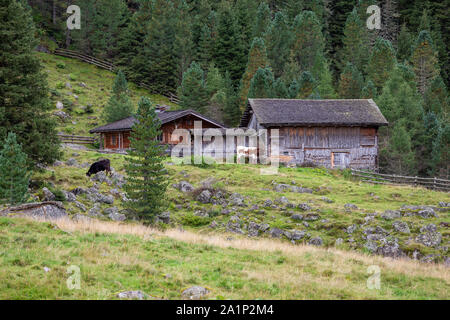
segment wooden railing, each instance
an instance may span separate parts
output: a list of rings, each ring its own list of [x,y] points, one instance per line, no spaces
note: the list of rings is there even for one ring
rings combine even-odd
[[[113,72],[116,70],[116,66],[112,62],[105,60],[103,60],[71,50],[57,48],[54,52],[55,55],[71,58],[77,59],[82,61]],[[178,97],[174,94],[170,92],[166,93],[160,93],[169,99],[173,103],[178,104],[180,101]],[[150,92],[154,93],[150,86],[144,83],[141,83],[137,86],[146,89]]]
[[[60,139],[62,143],[82,144],[92,144],[96,142],[98,140],[97,139],[93,137],[83,136],[72,135],[58,134],[58,136]]]
[[[104,60],[101,60],[91,56],[80,53],[75,51],[57,48],[54,52],[54,54],[61,56],[77,59],[87,63],[92,64],[96,66],[110,71],[114,71],[115,70],[115,66],[112,62]]]
[[[426,188],[441,191],[450,192],[450,180],[443,179],[437,178],[425,178],[414,176],[393,175],[377,173],[366,171],[351,169],[352,176],[358,177],[361,181],[370,183],[379,184],[393,184],[418,186],[422,186]]]

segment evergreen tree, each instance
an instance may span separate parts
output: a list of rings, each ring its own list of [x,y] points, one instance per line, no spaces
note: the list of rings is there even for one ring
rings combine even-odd
[[[307,71],[303,71],[299,79],[299,91],[297,97],[301,99],[313,98],[312,97],[312,96],[316,87],[316,81],[311,73]]]
[[[423,95],[426,91],[428,87],[431,82],[439,73],[439,68],[438,64],[437,53],[434,49],[431,37],[428,31],[421,31],[415,44],[411,58],[411,62],[414,67],[414,71],[416,75],[416,80],[418,87],[419,92]]]
[[[0,203],[13,204],[17,204],[25,202],[29,196],[28,191],[29,182],[31,174],[27,168],[27,155],[22,150],[21,145],[17,143],[16,136],[14,133],[10,132],[7,137],[0,152]]]
[[[375,43],[370,56],[367,68],[368,76],[373,82],[377,88],[377,90],[380,90],[389,77],[390,72],[392,71],[396,63],[395,53],[393,48],[390,42],[382,38],[378,38]]]
[[[295,79],[293,79],[288,89],[288,95],[290,99],[295,99],[297,96],[299,92],[300,87],[299,86],[298,81]]]
[[[377,90],[374,84],[371,80],[368,80],[364,88],[362,89],[361,96],[362,99],[375,99],[377,96]]]
[[[361,93],[363,85],[363,77],[360,71],[351,63],[347,63],[347,64],[340,77],[339,88],[339,95],[341,98],[354,99],[358,99],[361,97]]]
[[[431,83],[426,92],[424,96],[424,108],[426,112],[432,112],[436,115],[443,118],[447,117],[449,113],[449,107],[450,101],[447,89],[441,77],[437,76]]]
[[[215,63],[211,63],[208,69],[208,71],[206,79],[206,86],[207,92],[209,97],[211,97],[224,87],[224,80],[220,73],[218,68],[213,64]]]
[[[230,126],[237,126],[241,117],[241,111],[239,107],[238,100],[230,74],[227,71],[224,78],[224,100],[223,104],[224,118],[226,124]]]
[[[275,77],[279,77],[282,75],[286,61],[288,61],[290,53],[290,49],[292,38],[292,33],[289,27],[287,20],[285,16],[282,12],[277,12],[272,22],[271,22],[265,35],[265,39],[267,46],[267,56],[271,66],[272,66]]]
[[[423,152],[422,153],[423,157],[421,160],[421,171],[425,174],[430,176],[434,176],[438,170],[440,159],[441,161],[442,147],[443,147],[441,139],[442,128],[438,117],[432,112],[428,112],[424,118],[424,133],[422,143]]]
[[[294,21],[295,17],[301,13],[304,9],[304,1],[294,0],[286,0],[285,7],[286,17],[288,22],[291,23]]]
[[[289,93],[287,88],[284,82],[281,78],[279,78],[274,82],[273,87],[273,97],[276,98],[285,99],[289,98]]]
[[[248,96],[250,98],[273,98],[273,89],[274,77],[272,72],[270,68],[266,67],[267,68],[259,68],[255,74],[251,81],[250,88]]]
[[[345,24],[343,38],[343,48],[339,51],[340,55],[340,69],[343,70],[348,62],[349,62],[359,70],[364,71],[367,62],[369,51],[369,41],[367,33],[367,28],[364,21],[361,21],[355,7],[348,17]]]
[[[186,72],[184,73],[182,83],[178,90],[178,94],[180,99],[180,105],[184,107],[196,110],[200,112],[204,112],[209,99],[207,90],[204,78],[204,73],[199,64],[194,61]]]
[[[245,110],[247,103],[247,99],[251,81],[259,68],[264,68],[268,65],[267,58],[266,49],[263,38],[255,38],[252,43],[249,53],[247,67],[245,72],[241,81],[239,97],[239,106],[241,111]]]
[[[10,131],[17,135],[17,140],[27,155],[28,165],[43,164],[51,164],[60,157],[60,142],[56,132],[56,122],[47,113],[52,109],[48,96],[48,89],[45,75],[34,51],[36,44],[35,35],[36,31],[29,11],[24,9],[17,0],[0,0],[0,18],[2,25],[0,32],[0,141],[4,141]]]
[[[213,44],[211,36],[211,31],[208,26],[204,24],[201,29],[200,39],[198,44],[197,51],[196,59],[202,68],[206,68],[208,65],[210,61],[212,61],[213,48]]]
[[[133,112],[133,106],[131,101],[128,95],[128,86],[125,75],[122,71],[119,71],[114,82],[112,91],[112,95],[104,109],[102,115],[104,122],[109,123],[126,118],[131,116]]]
[[[135,217],[149,222],[153,221],[155,216],[163,211],[166,206],[164,195],[168,184],[167,173],[163,165],[164,155],[164,146],[160,145],[158,139],[162,132],[160,128],[161,123],[152,104],[147,98],[143,97],[139,102],[138,111],[136,117],[137,122],[133,127],[131,135],[131,147],[129,155],[126,159],[125,169],[127,174],[127,182],[124,187],[127,196],[131,201],[125,202],[125,206],[130,210]]]
[[[270,13],[271,15],[270,9],[267,4],[266,2],[261,2],[258,8],[256,16],[255,24],[253,30],[253,38],[258,37],[262,37],[266,31],[269,25],[270,21]]]
[[[408,61],[411,55],[411,48],[414,42],[413,37],[409,31],[406,25],[407,24],[403,24],[400,30],[400,32],[397,41],[397,58],[399,62],[401,62]]]

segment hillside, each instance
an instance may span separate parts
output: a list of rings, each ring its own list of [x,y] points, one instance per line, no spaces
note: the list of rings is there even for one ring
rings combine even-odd
[[[101,117],[102,109],[109,100],[114,79],[116,75],[111,72],[77,60],[44,53],[38,53],[42,65],[48,76],[48,82],[51,92],[51,98],[55,108],[55,112],[63,112],[69,116],[67,118],[63,115],[59,117],[59,131],[66,134],[85,135],[89,135],[89,130],[99,125],[103,124]],[[172,107],[177,107],[164,96],[150,94],[147,90],[137,87],[134,83],[129,83],[129,95],[135,106],[141,96],[145,96],[151,99],[155,104],[168,105]],[[58,110],[57,106],[58,101],[63,104],[63,108]]]

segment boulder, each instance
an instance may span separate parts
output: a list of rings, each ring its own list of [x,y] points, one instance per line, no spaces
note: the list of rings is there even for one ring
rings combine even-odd
[[[78,165],[78,163],[76,159],[74,158],[70,158],[70,159],[66,161],[66,165],[69,166],[74,166]]]
[[[71,117],[66,113],[65,112],[60,110],[61,111],[57,111],[53,113],[54,115],[58,117],[62,120],[65,120]]]
[[[56,106],[56,107],[58,110],[62,110],[64,107],[63,103],[59,101],[57,101]]]
[[[63,192],[65,199],[68,202],[75,202],[77,200],[76,195],[71,192],[65,191],[63,189],[62,193]]]
[[[69,217],[64,207],[61,202],[51,201],[45,201],[43,202],[29,203],[16,206],[9,207],[4,210],[0,212],[0,215],[4,216],[19,217],[30,217],[34,219],[53,220]]]
[[[392,225],[395,231],[396,230],[397,232],[406,233],[410,233],[410,230],[408,224],[406,222],[396,221],[392,224]]]
[[[48,188],[45,187],[41,190],[43,191],[44,199],[42,200],[47,201],[53,201],[57,198],[56,197]]]
[[[429,218],[438,217],[438,216],[435,211],[431,208],[427,208],[422,210],[421,210],[417,212],[417,215],[422,217],[425,218]]]
[[[269,235],[274,238],[282,238],[280,237],[284,234],[283,230],[282,230],[278,228],[270,228],[272,229],[268,230]]]
[[[80,214],[77,214],[72,217],[72,219],[73,221],[78,222],[88,222],[93,221],[91,220],[93,219],[88,216]]]
[[[351,234],[357,230],[358,226],[355,224],[353,224],[346,228],[346,232],[349,234]]]
[[[193,191],[194,189],[194,188],[191,184],[186,181],[182,181],[179,183],[174,185],[175,188],[184,193]]]
[[[238,193],[234,193],[230,196],[229,200],[231,205],[238,206],[246,206],[245,202],[244,201],[244,196]]]
[[[204,204],[206,204],[210,202],[212,195],[211,191],[207,189],[205,190],[204,190],[197,196],[196,200]]]
[[[347,210],[356,210],[359,208],[354,204],[348,203],[344,205],[344,208]]]
[[[311,239],[310,239],[308,243],[308,244],[316,246],[322,246],[323,244],[323,240],[319,237],[315,237]]]
[[[117,297],[120,299],[139,300],[143,300],[148,298],[149,296],[145,293],[141,291],[125,291],[117,294]]]
[[[420,243],[424,244],[425,246],[432,247],[436,247],[440,244],[442,240],[442,236],[441,233],[437,232],[437,228],[434,224],[430,224],[426,226],[421,228],[420,230],[422,233],[417,236],[415,240]]]
[[[268,199],[264,201],[263,206],[263,207],[268,208],[270,208],[273,204],[272,200]]]
[[[157,216],[157,221],[161,221],[162,223],[169,224],[170,222],[170,212],[166,211],[167,212],[164,212]]]
[[[339,246],[343,244],[344,240],[342,238],[338,238],[337,240],[336,238],[335,245],[335,246]]]
[[[299,214],[293,214],[291,217],[291,219],[295,221],[299,221],[303,220],[304,216],[303,218],[303,215]]]
[[[400,211],[392,210],[387,210],[381,215],[381,219],[382,218],[386,220],[393,220],[401,217],[401,215]]]
[[[287,231],[286,230],[285,235],[289,240],[293,241],[297,241],[302,239],[308,234],[304,231],[292,230],[294,231]]]
[[[394,258],[399,258],[405,256],[405,253],[401,250],[397,239],[393,239],[389,240],[384,239],[380,241],[382,243],[375,248],[375,253],[384,256]]]
[[[299,209],[303,211],[308,211],[313,209],[306,203],[302,203],[297,206],[298,208]]]
[[[199,286],[194,286],[187,289],[182,292],[182,297],[186,299],[195,300],[199,299],[206,295],[210,292],[209,290],[203,287]]]
[[[75,200],[74,205],[78,208],[83,212],[86,212],[87,209],[86,208],[83,204],[78,201],[76,201]]]
[[[310,213],[306,214],[303,218],[304,220],[309,221],[315,221],[319,219],[320,219],[320,215],[315,213]]]

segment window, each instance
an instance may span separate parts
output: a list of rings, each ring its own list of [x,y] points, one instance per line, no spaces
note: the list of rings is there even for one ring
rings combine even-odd
[[[117,143],[117,136],[114,134],[112,134],[111,137],[111,145],[114,145],[114,147]]]

